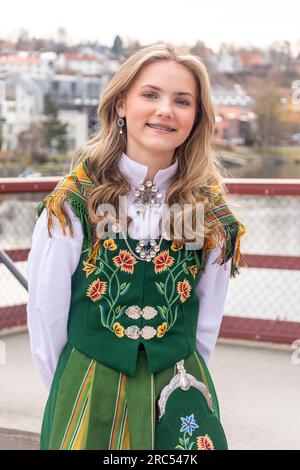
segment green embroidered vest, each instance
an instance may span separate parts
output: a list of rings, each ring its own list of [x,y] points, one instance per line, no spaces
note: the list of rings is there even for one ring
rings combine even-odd
[[[149,262],[136,259],[129,250],[123,238],[103,240],[97,248],[93,260],[86,258],[86,253],[82,253],[77,269],[72,278],[72,294],[68,326],[68,340],[77,349],[107,366],[132,376],[135,374],[139,344],[143,344],[147,355],[149,370],[153,373],[165,368],[188,356],[195,350],[196,332],[199,307],[199,301],[194,289],[199,273],[197,266],[199,260],[196,250],[188,250],[168,240],[163,240],[159,251],[153,261]],[[138,241],[130,238],[126,239],[133,250]]]

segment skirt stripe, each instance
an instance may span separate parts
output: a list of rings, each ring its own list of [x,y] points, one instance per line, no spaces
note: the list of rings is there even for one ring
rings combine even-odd
[[[155,439],[155,432],[156,412],[156,400],[155,387],[154,374],[151,374],[151,403],[152,405],[151,410],[151,414],[152,434],[152,449],[154,449]]]
[[[130,437],[128,421],[128,409],[126,406],[126,413],[124,429],[122,444],[121,450],[131,450],[130,443]]]
[[[113,450],[117,450],[121,448],[122,444],[123,430],[125,422],[125,417],[127,414],[127,406],[125,390],[126,379],[126,375],[120,372],[119,381],[117,395],[115,405],[115,410],[114,417],[111,430],[111,436],[109,445],[109,449]]]
[[[75,401],[69,421],[60,447],[61,450],[67,450],[73,448],[73,443],[75,442],[81,426],[84,420],[85,413],[88,401],[90,397],[90,391],[96,365],[96,361],[92,360],[89,364],[88,368],[84,377]]]
[[[85,401],[84,407],[82,413],[82,419],[79,420],[77,428],[74,434],[74,438],[71,443],[70,445],[70,449],[75,450],[80,450],[85,448],[87,435],[88,425],[89,413],[90,403],[91,401],[88,396]]]
[[[207,380],[206,375],[199,359],[195,351],[194,354],[196,358],[197,362],[199,366],[201,376],[201,380],[205,385],[210,392],[211,392],[209,387],[208,384]]]

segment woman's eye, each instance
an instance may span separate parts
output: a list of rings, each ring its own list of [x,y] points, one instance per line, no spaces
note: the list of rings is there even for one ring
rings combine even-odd
[[[190,105],[190,102],[187,100],[177,100],[177,102],[181,104],[186,106]],[[152,93],[143,93],[143,96],[148,97],[155,97],[156,95]]]
[[[152,93],[143,93],[143,96],[147,97],[152,96],[156,96]]]
[[[186,105],[190,105],[190,102],[186,100],[179,100],[180,103]]]

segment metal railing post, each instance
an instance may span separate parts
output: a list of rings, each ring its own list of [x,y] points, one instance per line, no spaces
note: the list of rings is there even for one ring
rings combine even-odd
[[[25,289],[28,291],[28,283],[24,276],[21,273],[15,266],[13,262],[9,256],[2,250],[0,248],[0,261],[4,263],[4,264]]]

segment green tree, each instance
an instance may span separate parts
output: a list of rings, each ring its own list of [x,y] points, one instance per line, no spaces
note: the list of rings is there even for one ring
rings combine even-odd
[[[123,44],[122,40],[119,35],[117,35],[114,40],[113,46],[112,48],[112,52],[114,52],[119,58],[119,56],[123,56],[124,52],[123,51]]]
[[[66,140],[68,131],[68,123],[62,123],[58,118],[58,109],[55,103],[49,95],[46,94],[44,104],[44,115],[45,117],[43,123],[43,132],[46,145],[50,150],[54,149],[60,152],[65,152],[67,148],[67,144]]]

